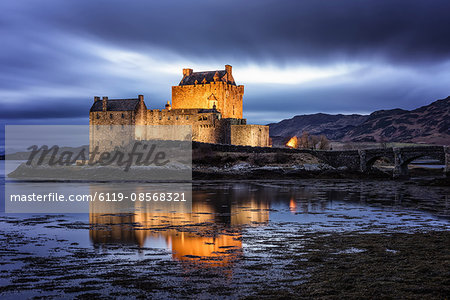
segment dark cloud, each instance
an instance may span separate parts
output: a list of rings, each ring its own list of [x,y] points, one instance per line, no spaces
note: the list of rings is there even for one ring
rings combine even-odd
[[[87,101],[83,101],[86,103],[80,103],[80,99],[60,97],[51,99],[47,98],[43,99],[38,98],[34,98],[33,101],[28,101],[20,105],[16,103],[6,103],[2,105],[3,112],[0,115],[1,118],[8,121],[15,120],[39,119],[43,120],[50,119],[77,118],[86,117],[89,110],[85,110],[87,105],[92,104]]]
[[[322,112],[369,112],[376,109],[399,107],[410,109],[448,95],[450,48],[450,19],[448,15],[449,1],[439,0],[428,1],[408,0],[370,1],[343,0],[337,1],[298,0],[290,1],[269,0],[247,1],[238,0],[220,1],[153,1],[23,0],[19,1],[5,0],[0,3],[0,34],[2,42],[0,49],[0,116],[6,123],[15,120],[40,119],[45,122],[51,119],[86,118],[93,96],[130,97],[143,93],[151,107],[161,107],[170,96],[170,86],[178,83],[181,75],[163,74],[154,68],[159,60],[169,64],[175,59],[196,65],[205,62],[218,68],[229,62],[235,66],[236,80],[246,86],[245,108],[255,123],[301,113]],[[365,67],[339,77],[287,85],[265,85],[239,80],[239,67],[244,68],[247,64],[272,65],[281,70],[303,64],[320,67],[357,62]],[[118,49],[156,58],[157,62],[150,62],[146,73],[138,66],[133,65],[133,58],[124,58],[124,62],[113,61],[98,49]],[[393,68],[390,72],[377,72],[377,68]]]
[[[427,1],[408,0],[370,1],[343,0],[337,1],[286,1],[270,0],[248,1],[233,0],[227,1],[121,1],[54,1],[31,1],[22,9],[31,19],[25,24],[35,22],[53,28],[132,47],[144,47],[150,45],[166,48],[193,57],[216,57],[255,60],[265,59],[288,63],[293,59],[303,61],[326,62],[336,59],[379,57],[396,61],[439,60],[450,56],[450,20],[448,16],[448,1],[441,0]]]

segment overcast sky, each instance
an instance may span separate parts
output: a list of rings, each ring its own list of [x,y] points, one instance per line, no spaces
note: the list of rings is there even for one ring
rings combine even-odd
[[[190,67],[195,71],[224,69],[224,64],[232,64],[236,83],[245,85],[244,104],[244,115],[250,123],[264,124],[300,114],[320,112],[333,113],[369,113],[374,110],[395,108],[412,109],[450,95],[450,4],[448,0],[324,1],[239,0],[215,1],[191,1],[33,0],[0,0],[0,86],[1,118],[3,124],[87,124],[89,109],[95,96],[108,96],[112,98],[135,97],[143,93],[149,108],[162,108],[165,102],[171,98],[171,86],[180,83],[183,68]]]

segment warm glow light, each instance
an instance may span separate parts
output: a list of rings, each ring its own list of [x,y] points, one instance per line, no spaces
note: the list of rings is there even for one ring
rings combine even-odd
[[[291,138],[286,144],[287,147],[292,148],[297,148],[298,146],[298,140],[296,136],[295,136]]]
[[[289,205],[290,212],[295,213],[296,213],[297,209],[297,205],[295,199],[292,197],[291,197]]]

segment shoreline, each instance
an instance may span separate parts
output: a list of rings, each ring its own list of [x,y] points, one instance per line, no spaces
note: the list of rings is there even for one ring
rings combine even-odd
[[[175,177],[171,180],[161,180],[165,182],[172,181],[231,180],[285,180],[308,179],[331,179],[369,180],[398,181],[423,181],[444,186],[450,186],[450,178],[444,176],[443,171],[437,168],[424,168],[418,167],[410,169],[408,177],[398,178],[393,178],[391,169],[375,168],[365,173],[339,168],[334,168],[328,165],[311,163],[299,165],[275,165],[257,166],[246,163],[239,163],[232,165],[219,166],[203,165],[194,165],[191,173],[189,168],[183,170],[184,177]],[[158,170],[137,168],[131,172],[123,172],[117,168],[107,167],[99,174],[96,169],[74,166],[50,168],[42,166],[28,166],[21,164],[13,171],[5,175],[5,180],[10,179],[22,181],[74,182],[119,182],[124,181],[147,182],[158,182],[153,173]],[[162,170],[166,172],[180,172],[180,170]],[[128,176],[121,178],[119,171]],[[111,174],[115,175],[109,178]]]

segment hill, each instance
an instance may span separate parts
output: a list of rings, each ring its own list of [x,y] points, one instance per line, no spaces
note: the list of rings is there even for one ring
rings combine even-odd
[[[439,100],[411,111],[399,109],[383,110],[376,111],[368,115],[345,115],[341,114],[335,115],[319,113],[317,114],[301,115],[275,123],[269,124],[271,138],[278,140],[294,136],[300,136],[304,130],[314,135],[324,135],[331,140],[335,141],[350,142],[404,142],[438,144],[450,145],[450,96],[445,99]]]

